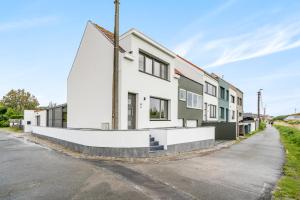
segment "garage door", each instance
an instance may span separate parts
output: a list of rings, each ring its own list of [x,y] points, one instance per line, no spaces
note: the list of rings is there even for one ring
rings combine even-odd
[[[186,126],[189,127],[197,127],[197,120],[187,120],[186,122]]]

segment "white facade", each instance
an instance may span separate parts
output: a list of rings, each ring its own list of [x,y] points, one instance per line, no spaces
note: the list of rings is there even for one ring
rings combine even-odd
[[[218,98],[218,94],[219,86],[218,81],[209,75],[205,73],[204,76],[204,88],[203,103],[204,101],[203,110],[203,121],[218,121],[219,111]],[[207,88],[207,83],[210,84],[215,87],[215,95],[209,94],[210,93]]]
[[[128,129],[128,93],[136,95],[135,128],[173,127],[178,126],[177,111],[177,97],[178,81],[174,73],[175,59],[176,55],[136,30],[132,29],[120,37],[120,46],[127,52],[120,52],[119,75],[119,129]],[[97,28],[95,24],[89,22],[87,26],[73,65],[68,78],[68,92],[67,96],[68,106],[68,127],[73,128],[96,128],[100,129],[107,124],[111,127],[112,109],[112,86],[113,52],[113,44],[106,35]],[[169,80],[165,80],[139,71],[139,52],[141,51],[148,54],[168,64],[169,70]],[[168,104],[168,117],[164,120],[150,120],[150,96],[167,100]]]
[[[24,118],[23,122],[24,128],[24,132],[30,132],[32,131],[31,127],[33,126],[37,126],[46,127],[47,125],[47,111],[45,110],[24,110]]]
[[[237,122],[237,115],[238,117],[237,108],[237,94],[235,90],[230,87],[229,88],[229,122]],[[232,101],[232,97],[234,98],[234,102]]]
[[[112,108],[112,98],[113,54],[113,45],[103,33],[95,27],[93,23],[88,22],[76,56],[68,77],[67,86],[67,91],[68,117],[67,127],[74,128],[102,128],[103,124],[111,124]]]

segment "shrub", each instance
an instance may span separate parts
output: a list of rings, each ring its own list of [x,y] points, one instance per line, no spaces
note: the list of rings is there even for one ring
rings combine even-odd
[[[0,127],[9,127],[9,121],[5,120],[1,121],[0,122]]]

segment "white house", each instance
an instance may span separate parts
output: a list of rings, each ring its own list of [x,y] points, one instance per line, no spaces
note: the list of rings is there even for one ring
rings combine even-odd
[[[218,102],[218,96],[219,84],[217,79],[216,79],[211,75],[207,73],[204,73],[204,105],[203,120],[206,121],[218,121],[218,115],[219,117],[218,110],[219,110],[218,107],[219,107]]]
[[[135,29],[132,29],[120,36],[119,75],[119,129],[135,129],[165,127],[174,127],[178,126],[177,111],[177,99],[178,81],[174,73],[176,55],[172,52]],[[112,114],[112,96],[113,52],[113,34],[101,27],[91,22],[88,22],[78,51],[68,78],[67,94],[68,110],[68,122],[67,126],[70,128],[87,128],[106,129],[111,128]]]

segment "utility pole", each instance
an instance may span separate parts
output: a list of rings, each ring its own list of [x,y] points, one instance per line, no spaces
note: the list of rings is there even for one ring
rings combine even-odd
[[[258,100],[257,104],[258,108],[258,112],[259,126],[261,122],[260,111],[260,107],[261,97],[261,93],[262,89],[261,88],[258,92]]]
[[[119,0],[115,0],[114,2],[115,6],[115,10],[114,27],[114,48],[113,75],[113,84],[112,103],[112,128],[114,129],[118,129],[118,104],[119,100],[118,96],[119,90],[118,85],[119,87],[119,4],[120,4]]]

